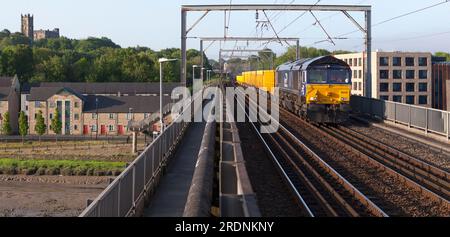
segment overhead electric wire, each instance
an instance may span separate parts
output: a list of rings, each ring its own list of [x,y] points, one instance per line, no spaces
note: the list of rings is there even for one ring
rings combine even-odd
[[[319,19],[319,21],[324,22],[326,20],[328,20],[334,18],[334,17],[339,15],[342,13],[340,12],[336,13],[335,13],[329,16]],[[305,32],[311,28],[315,26],[316,26],[316,21],[313,21],[315,22],[311,24],[307,27],[295,34],[296,35],[298,35],[304,32]],[[354,4],[357,4],[355,5],[361,4],[370,0],[363,0],[361,1],[360,1]]]
[[[372,27],[375,27],[391,21],[407,16],[420,12],[439,6],[446,3],[450,2],[450,0],[447,0],[428,6],[422,8],[409,12],[393,17],[382,21],[375,24],[372,24]],[[351,32],[350,32],[337,36],[339,37],[344,36],[358,32],[360,30],[356,30]]]

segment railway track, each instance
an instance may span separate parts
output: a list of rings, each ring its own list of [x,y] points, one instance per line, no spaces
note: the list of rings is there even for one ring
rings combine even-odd
[[[333,141],[335,143],[339,144],[356,157],[365,161],[369,164],[401,180],[401,183],[423,195],[423,196],[444,207],[448,210],[450,207],[448,199],[449,195],[449,180],[450,176],[447,172],[432,165],[424,162],[398,150],[388,145],[348,128],[340,126],[338,127],[332,127],[313,125],[294,115],[287,111],[282,111],[283,116],[287,116],[293,121],[298,121],[302,126],[306,127],[326,139]]]
[[[345,140],[348,144],[350,146],[370,157],[381,164],[403,175],[416,183],[407,181],[406,183],[411,187],[419,190],[432,199],[449,207],[448,201],[450,197],[450,174],[443,170],[430,164],[424,162],[392,147],[351,129],[341,126],[335,128],[331,127],[320,127],[329,134],[342,141]]]
[[[296,137],[286,128],[280,124],[280,128],[278,132],[273,134],[261,134],[258,129],[260,122],[251,124],[282,175],[295,195],[298,202],[311,217],[316,216],[376,216],[383,217],[388,216],[380,208],[329,165],[311,149]],[[266,118],[262,120],[267,121],[268,114],[263,114]],[[252,100],[247,103],[254,103]],[[241,103],[239,106],[244,107]]]

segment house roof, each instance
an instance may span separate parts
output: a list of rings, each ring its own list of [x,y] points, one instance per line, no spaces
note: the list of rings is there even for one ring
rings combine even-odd
[[[8,77],[0,76],[0,87],[10,87],[12,86],[12,82],[14,78],[15,77]]]
[[[131,95],[140,94],[159,94],[160,90],[160,86],[159,83],[152,83],[120,82],[89,83],[81,82],[80,83],[74,82],[43,82],[38,86],[43,87],[62,87],[69,88],[78,92],[85,95],[94,94],[118,94],[118,93]],[[173,89],[181,85],[182,84],[176,83],[163,83],[163,94],[170,94]]]
[[[31,88],[30,95],[28,99],[28,101],[45,101],[54,95],[59,93],[62,91],[66,91],[74,95],[83,100],[85,100],[85,97],[76,91],[72,90],[71,88],[59,87],[33,87],[35,88]]]
[[[156,112],[160,110],[160,96],[120,96],[122,97],[114,96],[102,96],[88,95],[90,96],[85,96],[86,100],[83,111],[85,113],[128,113],[131,107],[134,113],[152,113]],[[164,106],[171,102],[170,96],[164,96],[163,101],[163,106]],[[98,99],[98,103],[96,103],[96,99]]]
[[[9,97],[10,91],[11,89],[7,87],[0,87],[0,101],[4,101],[8,100],[8,95]]]

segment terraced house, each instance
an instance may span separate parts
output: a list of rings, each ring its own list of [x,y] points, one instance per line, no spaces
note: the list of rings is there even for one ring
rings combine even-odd
[[[0,126],[1,128],[5,119],[5,115],[8,111],[10,123],[13,135],[18,133],[18,115],[20,111],[20,85],[19,81],[17,77],[0,77]]]
[[[128,125],[129,121],[141,121],[148,117],[154,113],[159,113],[159,84],[149,83],[45,83],[31,88],[29,92],[25,92],[26,103],[22,103],[22,108],[27,111],[30,128],[30,134],[36,134],[35,129],[37,119],[39,112],[42,112],[47,129],[46,134],[51,135],[55,134],[49,126],[56,113],[56,109],[60,111],[59,115],[62,122],[62,135],[98,135],[102,136],[113,135],[125,135],[129,133]],[[171,102],[170,93],[176,84],[165,86],[164,92],[163,107]]]

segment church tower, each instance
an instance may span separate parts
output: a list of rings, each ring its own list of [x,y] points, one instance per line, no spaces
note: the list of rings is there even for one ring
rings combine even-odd
[[[34,39],[34,29],[33,16],[29,14],[25,15],[21,15],[21,28],[22,32],[25,36],[29,37],[32,42]]]

